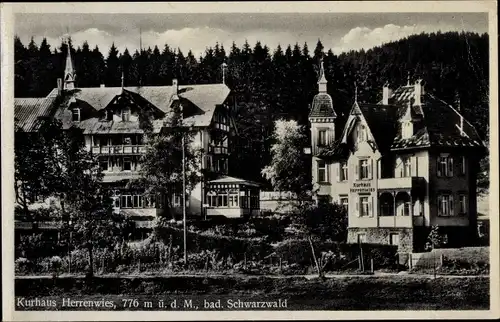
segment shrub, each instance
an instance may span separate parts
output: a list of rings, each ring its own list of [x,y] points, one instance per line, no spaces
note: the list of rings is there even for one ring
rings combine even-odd
[[[15,259],[15,273],[18,274],[26,274],[30,273],[33,269],[33,263],[27,259],[22,257]]]
[[[361,252],[359,244],[350,244],[328,241],[322,241],[316,240],[313,243],[317,256],[330,263],[326,265],[325,270],[343,269],[349,262],[357,259]],[[313,257],[309,241],[302,239],[297,239],[293,240],[287,240],[277,244],[274,249],[277,257],[281,257],[283,261],[289,264],[294,263],[301,265],[309,265],[313,264]],[[364,258],[366,263],[373,258],[374,264],[378,267],[392,267],[396,262],[397,246],[377,244],[362,244]]]
[[[260,258],[265,256],[272,251],[272,247],[262,238],[244,238],[224,236],[214,233],[201,233],[187,232],[188,244],[189,253],[199,253],[204,250],[217,250],[224,259],[230,256],[235,260],[239,261],[243,259],[246,253],[247,258]],[[183,246],[183,230],[167,226],[159,226],[155,228],[155,234],[159,240],[165,243],[170,243],[174,246]]]

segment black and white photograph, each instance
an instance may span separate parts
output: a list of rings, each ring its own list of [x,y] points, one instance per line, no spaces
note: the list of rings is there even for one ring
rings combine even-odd
[[[424,317],[498,317],[498,145],[497,24],[496,1],[385,2],[127,3],[2,3],[2,266],[4,319],[14,321],[178,319],[293,319],[383,318]]]

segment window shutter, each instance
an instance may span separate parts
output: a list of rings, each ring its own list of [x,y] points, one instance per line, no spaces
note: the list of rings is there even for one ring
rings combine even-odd
[[[442,197],[440,194],[437,198],[438,210],[438,215],[441,215],[442,213]]]
[[[450,214],[452,217],[455,213],[454,212],[454,200],[453,195],[450,195],[449,198],[449,204]]]
[[[395,171],[395,176],[397,177],[402,177],[402,159],[399,157],[397,157],[396,160]],[[399,172],[399,176],[398,175]]]
[[[359,207],[359,198],[356,198],[355,203],[356,208],[355,206],[355,208],[356,216],[358,217],[360,216]]]
[[[342,163],[336,163],[336,181],[339,182],[340,182],[340,174],[341,168],[340,170],[341,164]]]
[[[368,209],[369,213],[369,217],[373,217],[374,216],[373,211],[373,197],[372,197],[370,198],[369,199]]]
[[[448,175],[449,177],[453,177],[453,167],[454,169],[453,164],[453,157],[450,156],[448,159]]]
[[[441,169],[440,160],[441,162],[441,157],[438,157],[437,160],[437,175],[438,177],[442,176]]]
[[[415,176],[414,177],[418,176],[417,165],[417,158],[416,156],[412,156],[411,159],[411,176]]]
[[[466,168],[467,170],[466,161],[467,163],[465,156],[462,156],[461,159],[462,161],[461,168],[460,172],[461,170],[462,175],[466,175]]]
[[[358,179],[359,179],[359,163],[356,163],[355,168],[355,178]]]
[[[371,158],[368,163],[368,176],[371,180],[372,179],[372,175],[373,161]]]

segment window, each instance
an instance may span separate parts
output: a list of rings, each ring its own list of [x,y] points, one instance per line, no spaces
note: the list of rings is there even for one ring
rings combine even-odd
[[[362,233],[358,233],[357,235],[357,239],[358,243],[366,243],[366,234]]]
[[[132,144],[132,140],[131,137],[127,137],[129,136],[125,137],[124,138],[123,144],[126,145],[130,145]]]
[[[75,108],[73,109],[72,110],[72,121],[75,122],[80,122],[80,110],[79,108]]]
[[[347,162],[341,162],[340,167],[340,181],[347,181],[348,179],[348,166]]]
[[[109,167],[109,160],[106,158],[102,159],[100,159],[99,164],[100,167],[102,171],[108,171]]]
[[[409,157],[407,157],[403,159],[403,170],[402,177],[411,177],[411,161]]]
[[[117,196],[113,197],[114,199],[114,207],[116,208],[120,208],[120,198]]]
[[[128,122],[130,119],[130,109],[127,108],[122,110],[122,121],[124,122]]]
[[[395,246],[399,245],[399,234],[397,233],[391,233],[390,236],[390,245],[397,245]]]
[[[238,207],[238,190],[230,190],[229,193],[229,207]]]
[[[413,125],[411,121],[406,121],[401,124],[402,136],[403,139],[407,139],[413,136]]]
[[[341,196],[340,199],[340,204],[347,212],[348,210],[348,197],[346,196]]]
[[[442,155],[438,157],[437,171],[437,175],[440,177],[452,177],[453,175],[453,158],[447,155]]]
[[[394,216],[394,206],[393,201],[388,199],[389,198],[385,198],[381,200],[380,201],[381,216]]]
[[[361,125],[357,127],[357,141],[358,143],[362,142],[366,140],[366,130],[364,125]]]
[[[123,171],[131,171],[132,165],[131,159],[129,157],[125,157],[123,160]]]
[[[210,190],[207,194],[206,201],[206,205],[207,203],[209,207],[217,207],[217,196],[215,192],[211,191]]]
[[[402,214],[402,216],[408,216],[410,215],[411,207],[411,203],[408,201],[407,201],[403,203]]]
[[[327,130],[325,129],[321,129],[319,130],[318,131],[318,146],[323,146],[327,145]]]
[[[359,161],[359,165],[360,169],[359,179],[363,180],[370,179],[370,173],[371,171],[369,161],[368,159],[364,159]]]
[[[139,195],[134,195],[133,198],[133,207],[136,208],[142,208],[143,202],[143,197]]]
[[[132,208],[133,206],[132,199],[132,195],[122,195],[120,199],[121,199],[121,208]]]
[[[361,197],[360,198],[360,204],[361,208],[360,211],[360,215],[361,217],[370,216],[371,214],[371,209],[368,196],[363,196]]]
[[[460,195],[459,196],[459,214],[467,214],[467,204],[466,195],[462,194]]]
[[[111,111],[106,110],[105,112],[105,116],[107,121],[112,121],[113,119],[113,112]]]
[[[466,160],[464,156],[460,156],[458,160],[459,164],[459,175],[463,176],[466,175]]]
[[[438,196],[438,215],[443,216],[449,216],[453,215],[454,211],[453,210],[453,200],[452,196],[447,194],[443,194]]]
[[[181,196],[180,194],[174,194],[173,197],[173,202],[172,202],[174,207],[180,207],[182,205]]]
[[[328,179],[327,166],[326,162],[322,160],[320,160],[317,162],[318,172],[318,182],[323,183],[328,182]]]

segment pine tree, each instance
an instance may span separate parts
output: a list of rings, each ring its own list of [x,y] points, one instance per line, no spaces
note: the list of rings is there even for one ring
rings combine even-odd
[[[120,61],[118,55],[119,53],[113,42],[108,54],[106,61],[105,83],[107,87],[117,87],[121,85],[121,74],[120,69],[121,71]]]

